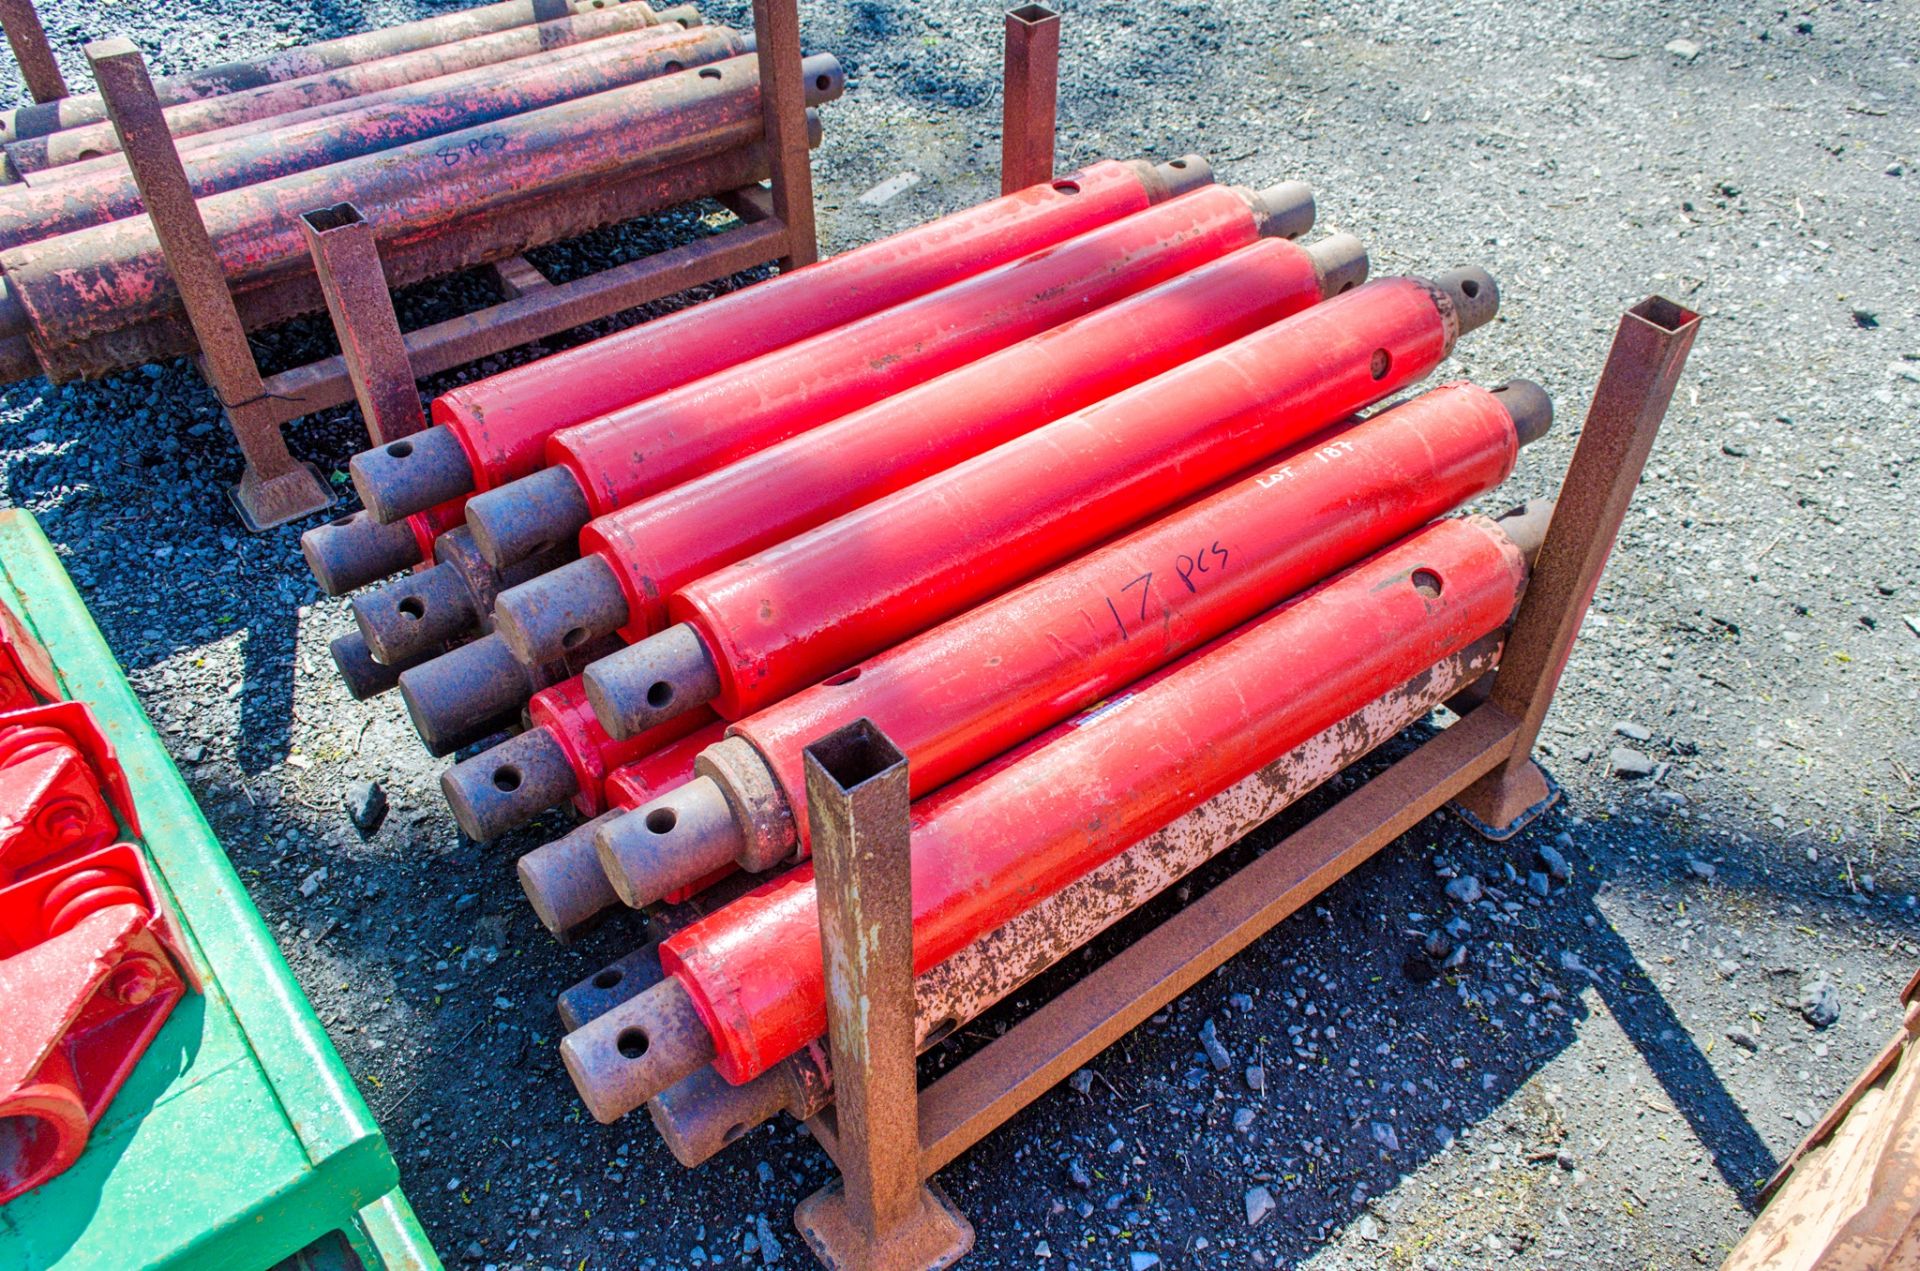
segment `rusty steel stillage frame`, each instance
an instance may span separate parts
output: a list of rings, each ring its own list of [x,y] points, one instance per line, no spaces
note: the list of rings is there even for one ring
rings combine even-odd
[[[1507,838],[1553,800],[1530,752],[1698,329],[1697,315],[1656,296],[1623,315],[1500,665],[1484,703],[1361,786],[915,1094],[912,955],[906,814],[907,765],[889,739],[864,718],[829,735],[808,749],[807,775],[828,996],[829,1042],[839,1103],[806,1122],[842,1172],[842,1180],[802,1202],[795,1221],[823,1264],[846,1271],[913,1271],[953,1265],[971,1246],[972,1228],[930,1182],[934,1174],[1038,1097],[1428,815],[1455,800],[1469,822],[1495,838]]]
[[[1029,4],[1009,10],[1005,16],[1002,159],[1002,195],[1007,194],[1051,180],[1053,175],[1061,19],[1058,13],[1041,4]]]
[[[292,459],[281,429],[285,423],[357,399],[376,444],[418,430],[417,380],[772,261],[789,270],[818,259],[797,0],[753,0],[754,23],[771,191],[753,185],[718,196],[742,223],[737,228],[565,283],[550,283],[520,256],[492,267],[505,300],[478,311],[401,334],[370,228],[351,205],[314,210],[304,226],[343,353],[269,376],[260,373],[140,52],[123,38],[86,46],[103,96],[199,343],[198,364],[219,400],[246,460],[245,473],[231,495],[245,525],[258,533],[329,507],[334,494],[315,469]],[[13,33],[11,0],[0,0]]]

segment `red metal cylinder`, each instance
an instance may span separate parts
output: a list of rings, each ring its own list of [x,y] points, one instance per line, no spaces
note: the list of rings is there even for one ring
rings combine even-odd
[[[1319,305],[1120,394],[681,588],[669,600],[669,615],[700,633],[720,675],[716,712],[736,720],[967,608],[1427,375],[1450,350],[1455,327],[1451,300],[1422,280],[1383,279]]]
[[[597,519],[581,534],[581,548],[611,565],[627,598],[628,620],[620,635],[633,643],[665,625],[667,595],[707,573],[972,457],[1070,412],[1087,407],[1320,300],[1321,282],[1308,250],[1286,240],[1261,240],[1209,264],[691,481]]]
[[[547,219],[567,225],[567,201],[575,192],[587,199],[608,183],[639,187],[757,140],[762,129],[756,59],[743,56],[322,168],[231,191],[201,201],[201,211],[243,316],[254,321],[253,294],[311,280],[312,264],[297,215],[316,207],[352,201],[378,232],[382,253],[432,258],[436,244],[444,244],[452,267],[474,263],[465,230],[502,209],[520,209],[534,198],[557,204]],[[98,369],[101,349],[111,353],[121,335],[137,336],[143,325],[177,320],[179,302],[155,235],[144,217],[108,223],[0,253],[10,300],[19,304],[36,355],[51,375]],[[838,66],[825,56],[809,60],[809,94],[825,99],[838,94]],[[523,245],[551,239],[518,227],[513,234]]]
[[[1224,489],[860,664],[855,675],[840,675],[741,720],[732,731],[752,743],[779,782],[804,847],[808,826],[802,748],[837,728],[865,715],[909,758],[913,792],[931,792],[1060,720],[1503,482],[1512,470],[1520,447],[1515,421],[1494,391],[1451,383],[1365,421],[1322,434]]]
[[[252,131],[216,144],[182,149],[182,158],[193,192],[203,197],[456,131],[744,53],[747,41],[727,28],[685,29],[675,25],[604,38],[503,64],[461,72],[347,103],[352,108],[302,123]],[[115,155],[104,169],[43,187],[31,185],[0,190],[0,250],[141,213],[144,205],[125,163]]]
[[[453,430],[470,462],[475,489],[483,491],[532,474],[543,464],[545,442],[553,432],[852,321],[1149,207],[1166,185],[1151,164],[1102,161],[1057,181],[974,207],[745,289],[444,394],[432,403],[432,421]]]
[[[689,385],[554,434],[547,446],[549,462],[571,470],[598,515],[883,398],[1254,241],[1263,228],[1244,194],[1226,187],[1210,186],[1072,240]]]
[[[153,87],[164,106],[237,93],[245,90],[534,23],[550,8],[536,0],[500,0],[494,3],[338,38],[293,47],[254,58],[232,61],[192,72],[155,78]],[[0,112],[0,144],[108,119],[104,101],[98,94],[73,94],[52,102]]]
[[[230,125],[260,120],[477,67],[491,65],[600,36],[643,29],[653,23],[645,5],[621,4],[604,10],[474,36],[216,96],[182,102],[165,109],[169,130],[178,137]],[[96,121],[10,142],[5,147],[8,165],[22,174],[119,151],[119,140],[102,104]]]
[[[1523,556],[1501,531],[1481,518],[1440,521],[1286,606],[1244,634],[991,777],[915,805],[913,854],[914,957],[916,972],[927,969],[1291,748],[1506,622],[1527,575]],[[716,1068],[731,1082],[747,1081],[823,1032],[826,1023],[818,919],[810,868],[803,866],[669,938],[660,948],[663,968],[686,989],[717,1049]]]

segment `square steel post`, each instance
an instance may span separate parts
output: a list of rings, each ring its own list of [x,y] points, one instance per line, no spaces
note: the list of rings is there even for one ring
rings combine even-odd
[[[1005,16],[1002,159],[1002,194],[1007,194],[1053,180],[1060,34],[1060,14],[1040,4],[1028,4],[1008,11]]]
[[[373,444],[382,445],[424,429],[426,418],[371,228],[351,202],[305,213],[300,219],[352,387]]]
[[[30,92],[36,103],[48,103],[68,96],[68,90],[39,16],[32,0],[0,0],[0,22]]]
[[[1519,721],[1516,743],[1502,764],[1457,797],[1455,808],[1481,834],[1501,840],[1511,837],[1549,807],[1558,795],[1530,755],[1621,525],[1698,329],[1698,315],[1656,295],[1623,314],[1505,652],[1491,689],[1488,704]]]
[[[786,249],[780,263],[782,271],[802,267],[819,259],[806,120],[800,30],[797,0],[754,0],[753,11],[765,138],[770,163],[774,213],[786,230]]]
[[[333,503],[333,493],[316,470],[293,459],[264,393],[265,389],[241,321],[141,55],[131,41],[118,37],[88,44],[85,51],[198,342],[203,367],[246,458],[246,469],[230,495],[248,529],[258,532],[317,512]]]
[[[805,767],[828,1004],[828,1038],[836,1090],[834,1152],[843,1180],[810,1196],[796,1209],[795,1224],[823,1264],[844,1271],[914,1271],[951,1266],[972,1247],[973,1228],[920,1173],[907,759],[871,721],[861,718],[805,748]]]

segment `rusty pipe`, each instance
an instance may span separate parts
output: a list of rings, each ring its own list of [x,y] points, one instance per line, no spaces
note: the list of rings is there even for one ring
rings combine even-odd
[[[545,443],[554,432],[877,312],[1210,183],[1206,160],[1189,156],[1164,163],[1104,161],[1067,175],[1058,181],[957,212],[737,292],[451,391],[432,403],[433,427],[415,436],[416,448],[399,457],[374,448],[355,457],[349,468],[364,501],[379,519],[392,520],[477,489],[484,491],[533,474],[543,466]]]
[[[156,78],[153,85],[162,104],[171,105],[233,94],[276,83],[540,22],[551,6],[541,0],[502,0],[496,3],[221,64],[187,73]],[[78,94],[45,104],[0,111],[0,144],[107,120],[104,100],[97,94]],[[569,10],[582,11],[604,7],[598,0],[570,0]]]
[[[356,107],[299,124],[252,131],[214,146],[181,147],[183,163],[194,194],[204,197],[464,129],[744,53],[748,41],[727,28],[673,28],[645,29],[435,79],[376,95],[383,100],[348,102]],[[140,194],[123,159],[116,155],[107,169],[45,186],[28,185],[0,192],[0,250],[142,213]]]
[[[368,221],[404,231],[409,219],[421,221],[432,236],[381,243],[382,264],[393,287],[519,254],[530,248],[764,179],[770,169],[764,144],[758,140],[658,170],[631,167],[584,182],[567,179],[529,189],[512,183],[487,188],[487,198],[505,200],[497,206],[453,205],[436,220],[433,205],[451,202],[444,192],[421,191]],[[27,306],[19,273],[0,276],[0,351],[12,336],[31,340],[37,369],[57,381],[106,374],[130,365],[192,353],[196,347],[155,244],[139,258],[137,276],[156,269],[150,302],[161,309],[161,316],[66,342],[70,333],[65,327],[51,337],[38,329],[42,316]],[[304,259],[278,276],[244,282],[236,288],[235,301],[245,325],[252,331],[326,306],[303,244]],[[139,222],[122,221],[0,254],[0,271],[9,265],[34,272],[47,304],[63,305],[62,262],[49,248]],[[390,157],[390,152],[281,180],[300,181]],[[209,204],[270,189],[276,182],[216,196]],[[818,145],[818,113],[808,110],[809,143]],[[549,170],[565,162],[549,153],[535,160]]]
[[[483,34],[213,96],[184,101],[166,107],[164,113],[171,134],[185,136],[231,125],[256,121],[481,66],[493,65],[566,45],[653,25],[652,14],[642,6],[621,6]],[[119,151],[119,142],[101,99],[89,96],[92,104],[79,107],[93,118],[60,130],[20,137],[4,144],[9,168],[19,176]]]
[[[449,220],[471,222],[536,197],[562,200],[568,192],[710,159],[760,138],[757,61],[742,56],[322,168],[227,192],[202,201],[199,206],[230,284],[240,293],[284,276],[311,277],[311,257],[297,224],[298,213],[352,201],[375,228],[382,246],[445,241]],[[107,223],[0,254],[11,291],[25,310],[36,352],[56,370],[55,352],[177,314],[178,300],[151,224],[138,218]],[[831,55],[818,55],[807,60],[809,97],[831,101],[844,83]]]

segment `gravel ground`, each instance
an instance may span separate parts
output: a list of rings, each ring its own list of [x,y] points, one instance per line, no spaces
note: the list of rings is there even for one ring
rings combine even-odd
[[[1897,990],[1916,965],[1920,578],[1911,497],[1920,410],[1919,10],[1911,3],[1457,6],[1418,0],[1292,4],[1074,4],[1066,15],[1061,166],[1107,155],[1205,153],[1231,181],[1312,180],[1324,228],[1360,233],[1381,273],[1483,262],[1503,281],[1504,317],[1466,342],[1449,375],[1539,378],[1561,399],[1562,428],[1523,460],[1514,494],[1552,487],[1620,309],[1656,289],[1704,312],[1702,335],[1541,745],[1567,799],[1542,826],[1501,847],[1434,817],[962,1159],[942,1179],[980,1233],[970,1266],[1673,1267],[1716,1265],[1747,1223],[1755,1189],[1895,1026]],[[503,1268],[800,1264],[790,1208],[829,1177],[825,1159],[794,1126],[769,1127],[696,1172],[681,1172],[642,1121],[599,1128],[579,1110],[556,1060],[553,994],[630,947],[634,930],[613,924],[568,950],[546,939],[513,885],[510,862],[560,822],[482,848],[459,839],[397,702],[353,705],[334,681],[324,644],[352,621],[306,577],[293,529],[244,535],[221,493],[239,469],[208,392],[178,363],[83,386],[18,385],[0,398],[4,497],[40,515],[393,1142],[408,1191],[450,1263]],[[851,74],[816,161],[824,245],[838,250],[990,195],[997,139],[998,9],[810,0],[809,44],[840,53]],[[55,41],[131,31],[164,70],[431,11],[427,3],[47,2]],[[541,256],[560,271],[701,232],[688,213]],[[363,439],[350,413],[303,426],[295,450],[337,473]],[[348,824],[342,790],[378,779],[394,810],[370,839]],[[410,318],[471,301],[471,282],[409,292]],[[311,356],[321,328],[299,323],[262,344],[276,360]],[[859,196],[903,172],[918,179],[885,203]],[[994,1032],[992,1017],[955,1039],[961,1049]]]

